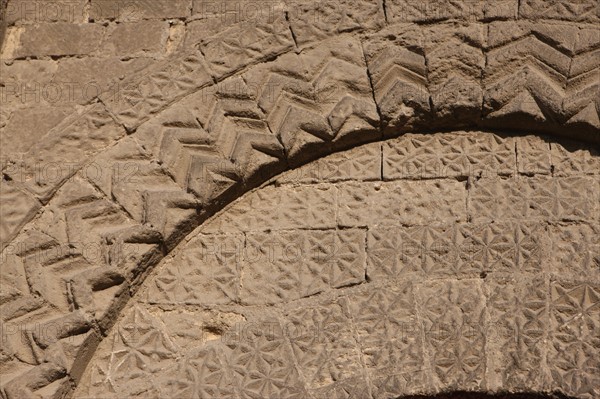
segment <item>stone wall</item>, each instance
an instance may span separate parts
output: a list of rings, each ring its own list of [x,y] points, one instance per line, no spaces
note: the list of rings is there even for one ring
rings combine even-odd
[[[189,17],[190,11],[184,4],[190,1],[174,0],[170,2],[107,0],[51,0],[9,0],[4,21],[8,26],[1,53],[2,113],[0,117],[3,146],[0,156],[4,162],[16,154],[25,152],[68,116],[80,110],[82,106],[95,102],[102,92],[118,93],[123,89],[119,84],[124,77],[138,72],[175,51],[181,39],[183,22],[177,18]],[[164,12],[167,8],[177,10],[176,4],[183,5],[179,13]],[[160,4],[165,10],[155,8]]]
[[[550,224],[579,223],[589,219],[598,179],[597,146],[600,142],[597,2],[517,0],[478,2],[343,1],[331,3],[286,1],[273,3],[180,1],[134,1],[135,8],[106,6],[122,2],[69,1],[72,13],[47,14],[62,2],[10,0],[7,10],[8,29],[3,43],[0,67],[0,153],[2,172],[0,183],[1,309],[3,342],[0,353],[1,395],[8,398],[65,396],[79,381],[98,344],[110,334],[117,317],[154,267],[196,228],[233,201],[282,172],[338,151],[407,134],[462,130],[503,132],[502,138],[472,144],[440,135],[412,139],[403,147],[382,146],[379,178],[369,169],[366,180],[388,179],[380,187],[387,208],[409,227],[413,222],[402,218],[413,212],[426,223],[429,217],[421,205],[448,212],[461,223],[507,223],[515,219],[532,219]],[[376,184],[372,182],[343,193],[348,204],[376,206],[369,194]],[[464,173],[484,153],[499,176],[496,180]],[[361,230],[376,214],[357,211],[344,214],[344,228]],[[584,247],[592,231],[561,231],[566,245],[573,240]],[[595,265],[595,251],[586,249],[579,257],[565,248],[565,259]],[[467,206],[479,205],[470,215],[451,202],[454,194],[466,192]],[[400,205],[393,198],[421,181],[423,189]],[[430,162],[404,165],[414,150],[433,158]],[[444,197],[434,197],[440,176],[452,180]],[[317,207],[329,189],[303,200]],[[280,217],[283,225],[299,218],[291,213]],[[318,213],[302,215],[319,227]],[[278,203],[264,212],[275,218]],[[558,381],[583,377],[572,373]],[[564,143],[557,138],[586,141]],[[362,170],[357,164],[343,167]]]

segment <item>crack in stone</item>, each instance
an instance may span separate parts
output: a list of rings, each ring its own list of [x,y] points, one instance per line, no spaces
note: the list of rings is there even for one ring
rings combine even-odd
[[[383,126],[384,122],[383,115],[376,99],[375,93],[375,89],[372,77],[369,68],[366,56],[364,49],[364,44],[361,40],[361,49],[365,66],[365,68],[371,90],[372,98],[376,108],[379,118],[378,129],[380,132],[382,139],[384,135],[384,130]]]
[[[297,49],[299,48],[297,40],[296,35],[293,29],[289,18],[288,11],[285,11],[284,13],[285,19],[288,25],[288,28],[289,30],[294,43],[295,48]]]

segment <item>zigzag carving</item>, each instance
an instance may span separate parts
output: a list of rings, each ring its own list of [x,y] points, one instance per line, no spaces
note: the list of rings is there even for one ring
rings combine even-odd
[[[388,105],[394,97],[398,94],[400,86],[413,86],[417,91],[427,95],[427,82],[425,66],[425,58],[408,50],[404,50],[394,55],[385,52],[375,57],[369,64],[372,70],[373,75],[379,77],[374,80],[376,90],[379,92],[376,96],[378,103],[383,106]],[[427,101],[420,101],[425,106],[427,106]]]
[[[173,235],[181,225],[186,223],[197,214],[198,202],[192,195],[186,194],[165,169],[165,165],[161,165],[152,159],[149,153],[133,139],[128,139],[104,154],[96,162],[104,173],[90,177],[91,182],[103,192],[107,197],[112,198],[119,203],[131,218],[150,229],[154,229],[156,234],[161,235],[168,244],[174,239]],[[155,212],[157,208],[161,208],[161,212]],[[174,150],[176,156],[181,155]]]
[[[264,169],[280,169],[284,155],[283,148],[276,136],[271,133],[264,119],[264,114],[250,97],[248,87],[239,77],[215,91],[211,89],[197,94],[192,101],[197,105],[191,115],[183,118],[179,115],[174,118],[169,117],[163,122],[162,135],[158,157],[162,161],[173,177],[182,187],[196,195],[203,203],[218,197],[235,188],[240,183]]]
[[[23,376],[12,380],[3,388],[7,395],[34,397],[33,391],[55,382],[56,394],[68,383],[67,374],[76,379],[82,371],[76,360],[85,354],[81,351],[92,350],[98,339],[98,331],[105,331],[113,320],[106,317],[127,298],[130,288],[147,265],[156,260],[162,240],[161,234],[132,220],[118,205],[103,198],[78,176],[61,189],[41,218],[40,223],[23,235],[9,252],[2,254],[3,266],[10,270],[22,268],[26,281],[2,281],[3,300],[1,304],[2,321],[9,330],[3,330],[3,354],[17,367],[32,365]]]
[[[381,114],[387,132],[401,128],[423,115],[431,112],[427,73],[426,59],[422,52],[422,48],[418,50],[413,46],[409,48],[394,42],[390,43],[387,38],[378,38],[365,45],[365,50],[369,71],[373,84],[374,96]]]
[[[539,19],[557,19],[575,21],[579,21],[598,22],[598,5],[596,1],[592,0],[581,0],[577,1],[567,0],[525,0],[520,2],[519,15],[524,18]]]
[[[486,69],[486,75],[491,76],[495,74],[498,69],[502,68],[522,65],[524,59],[538,62],[541,68],[545,67],[548,73],[555,72],[557,78],[567,76],[569,72],[569,68],[571,60],[569,56],[560,51],[541,40],[534,34],[530,33],[529,35],[515,41],[511,41],[498,48],[493,48],[488,54],[488,65]]]
[[[222,157],[206,139],[208,135],[202,128],[168,128],[164,131],[160,157],[174,177],[175,181],[179,183],[183,188],[191,192],[205,202],[212,194],[221,194],[238,181],[240,177],[233,163]]]
[[[600,55],[600,37],[596,30],[587,33],[588,43],[582,40],[581,47],[572,59],[566,87],[566,93],[563,102],[563,109],[568,125],[579,124],[587,124],[597,129],[600,129],[600,66],[598,62]]]
[[[265,120],[265,115],[258,107],[246,83],[236,79],[233,86],[240,88],[233,93],[224,92],[212,97],[213,102],[210,115],[206,128],[209,133],[217,138],[216,143],[220,150],[239,170],[243,177],[254,174],[259,166],[271,167],[280,162],[284,155],[283,147],[271,131]]]
[[[592,59],[597,58],[596,50],[598,39],[588,40],[594,35],[582,34],[576,30],[570,31],[550,30],[546,27],[533,24],[521,24],[517,27],[522,30],[519,38],[510,37],[504,38],[498,37],[491,43],[492,47],[487,56],[488,62],[484,83],[486,87],[485,109],[489,117],[506,116],[516,114],[524,114],[537,121],[549,120],[557,124],[568,123],[576,123],[593,128],[598,128],[597,94],[598,74],[591,72],[594,68]],[[507,33],[500,31],[499,36]],[[492,31],[491,35],[497,34]]]
[[[523,113],[539,120],[560,118],[561,108],[561,100],[564,95],[564,86],[570,63],[570,58],[532,35],[493,50],[488,53],[488,66],[486,70],[486,92],[485,105],[491,117],[498,116],[505,116],[512,113]],[[505,74],[506,69],[511,71],[510,75]]]
[[[487,88],[485,102],[488,110],[497,110],[490,113],[491,116],[525,113],[536,119],[544,120],[550,118],[559,117],[561,110],[561,100],[564,90],[553,82],[538,69],[530,65],[525,65],[513,73]]]
[[[598,82],[597,63],[598,35],[587,27],[553,29],[545,24],[525,22],[490,23],[487,37],[479,24],[446,31],[444,27],[413,34],[410,28],[401,26],[390,27],[368,39],[365,45],[365,53],[376,100],[386,132],[398,134],[399,130],[427,127],[467,124],[504,124],[508,127],[574,124],[591,132],[600,124],[598,116]],[[508,116],[516,116],[519,122],[509,122]]]
[[[41,205],[29,194],[24,190],[19,189],[15,184],[9,181],[0,180],[0,200],[2,203],[2,207],[0,207],[0,250],[4,249],[24,224],[28,222],[35,214]]]
[[[257,87],[257,100],[260,107],[265,113],[270,127],[281,140],[291,158],[295,158],[302,149],[309,148],[316,150],[331,142],[334,147],[336,142],[345,140],[350,130],[372,131],[378,120],[362,55],[358,52],[361,45],[354,40],[341,40],[333,43],[330,48],[322,46],[298,55],[288,53],[276,62],[257,67],[243,75],[244,80]]]

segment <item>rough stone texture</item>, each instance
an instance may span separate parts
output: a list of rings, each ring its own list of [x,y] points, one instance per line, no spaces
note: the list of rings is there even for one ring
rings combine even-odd
[[[89,18],[94,21],[116,20],[118,21],[153,20],[185,18],[190,16],[191,6],[192,0],[145,0],[125,1],[101,0],[91,0],[89,6]]]
[[[577,21],[598,22],[599,18],[599,14],[597,4],[592,1],[587,0],[579,1],[566,1],[554,0],[550,1],[530,0],[526,0],[520,3],[519,11],[519,15],[524,18],[531,19],[552,19],[572,21]]]
[[[272,253],[272,263],[241,262],[220,276],[207,269],[196,279],[188,262],[187,278],[198,283],[177,293],[184,296],[204,281],[206,297],[227,309],[209,310],[194,302],[181,310],[144,302],[131,314],[134,325],[166,328],[154,356],[141,346],[129,361],[147,366],[132,382],[106,388],[116,396],[214,396],[381,397],[459,389],[560,391],[575,397],[597,397],[597,285],[599,204],[599,128],[597,3],[586,1],[387,2],[269,3],[163,0],[127,2],[71,1],[69,12],[49,13],[66,2],[31,2],[10,0],[7,36],[2,44],[0,88],[2,288],[1,298],[3,345],[0,351],[1,397],[63,397],[79,381],[98,344],[110,336],[118,357],[142,341],[127,336],[128,326],[115,337],[110,327],[152,268],[190,232],[230,202],[279,173],[329,153],[408,132],[395,144],[385,142],[358,148],[332,160],[315,162],[278,178],[206,223],[202,234],[230,243],[241,235],[249,249],[290,240],[312,254],[295,270],[288,254]],[[354,298],[362,295],[380,307],[397,293],[407,311],[397,318],[421,318],[421,329],[409,336],[398,334],[398,323],[377,330],[369,322],[376,311]],[[257,319],[269,326],[228,342],[197,349],[197,340],[214,341],[236,323],[254,323]],[[303,330],[327,324],[325,337],[277,335],[291,324]],[[432,326],[477,325],[482,320],[486,331],[451,334],[444,327],[429,335]],[[75,89],[75,95],[53,102],[43,95],[58,81],[60,91]],[[217,384],[207,389],[195,384],[198,366]],[[338,259],[327,262],[330,243],[345,248]],[[493,130],[494,134],[437,133],[465,129]],[[267,360],[248,355],[259,342]],[[240,305],[259,310],[259,317],[233,309]],[[203,331],[191,327],[193,319],[212,323]],[[105,375],[127,374],[126,361]],[[153,385],[155,374],[165,375],[167,387]],[[264,386],[258,372],[271,374],[272,385]],[[95,79],[101,90],[81,92]],[[505,326],[488,334],[492,322]],[[217,255],[212,265],[228,260]],[[414,252],[413,244],[429,250]]]
[[[19,40],[17,47],[14,52],[6,54],[6,58],[23,58],[29,56],[73,56],[89,54],[95,52],[99,49],[103,33],[103,27],[99,25],[83,24],[79,25],[67,23],[55,23],[57,24],[36,25],[14,28],[18,32]]]
[[[513,0],[502,0],[494,2],[480,1],[452,1],[426,0],[418,3],[407,0],[392,1],[388,7],[388,17],[389,21],[394,23],[403,22],[432,22],[448,20],[471,21],[476,21],[486,19],[514,19],[517,14],[517,1]]]
[[[44,0],[39,1],[19,0],[9,0],[6,12],[6,21],[8,25],[30,25],[38,23],[45,23],[60,22],[81,24],[87,22],[86,14],[87,10],[87,0],[60,1]]]
[[[256,23],[243,21],[217,33],[204,37],[200,35],[199,47],[206,58],[216,78],[220,79],[229,76],[250,64],[275,58],[279,55],[292,50],[294,44],[292,35],[283,12],[277,9],[273,17],[265,22],[260,21]]]
[[[169,33],[169,26],[168,22],[158,21],[143,21],[139,22],[126,22],[110,27],[106,33],[105,45],[103,45],[102,52],[112,55],[133,57],[148,54],[159,53],[164,52]]]
[[[0,241],[3,249],[7,245],[26,222],[30,220],[39,208],[41,204],[25,191],[21,189],[11,181],[7,181],[3,179],[0,183],[0,198],[2,198],[2,207],[0,211],[0,215],[2,218],[2,223],[0,233],[1,234]]]
[[[45,136],[62,122],[66,120],[82,105],[89,104],[102,92],[107,91],[117,97],[124,88],[119,79],[133,72],[143,69],[153,61],[147,56],[124,61],[117,57],[90,57],[86,58],[63,58],[59,60],[18,60],[8,64],[0,64],[0,84],[4,85],[0,90],[3,118],[1,133],[2,145],[0,154],[3,164],[10,161],[17,162]]]
[[[23,185],[43,202],[47,202],[61,185],[88,163],[90,157],[102,149],[116,142],[125,135],[125,130],[114,122],[110,115],[101,104],[95,104],[92,108],[82,109],[82,114],[72,114],[49,132],[43,139],[37,142],[24,154],[23,158],[3,165],[3,173],[11,179]],[[85,167],[82,173],[89,173]],[[87,166],[94,169],[95,165]],[[106,173],[104,170],[97,173]]]
[[[234,32],[243,31],[251,35],[259,34],[263,31],[263,38],[269,38],[264,34],[270,31],[279,32],[284,32],[288,29],[282,4],[275,2],[258,2],[246,0],[231,2],[217,2],[208,0],[193,0],[192,16],[187,26],[184,47],[193,47],[205,42],[207,38],[220,34],[225,31]],[[248,44],[254,36],[242,37]],[[256,50],[262,46],[255,43],[250,46]]]
[[[310,43],[315,42],[345,32],[355,32],[380,29],[385,25],[384,2],[380,0],[369,1],[365,0],[344,0],[329,2],[314,2],[303,0],[287,0],[286,5],[286,14],[290,24],[290,28],[294,34],[295,40],[298,46],[303,47]]]

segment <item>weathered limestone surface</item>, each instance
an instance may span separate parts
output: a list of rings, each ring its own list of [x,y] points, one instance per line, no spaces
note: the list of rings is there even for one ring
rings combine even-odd
[[[77,385],[98,344],[114,333],[111,326],[153,267],[193,230],[232,201],[280,173],[336,151],[352,150],[276,177],[272,185],[253,192],[204,225],[195,246],[210,249],[215,240],[235,244],[243,237],[242,248],[273,260],[264,267],[241,260],[218,276],[212,274],[228,255],[207,262],[215,267],[195,269],[197,254],[176,262],[193,284],[185,289],[173,288],[176,300],[189,300],[193,318],[171,312],[169,290],[158,287],[134,312],[136,319],[159,318],[158,325],[188,325],[189,319],[222,320],[205,331],[217,337],[237,322],[259,320],[234,308],[280,310],[260,316],[302,327],[308,318],[334,320],[340,340],[314,342],[310,336],[277,347],[268,336],[263,344],[275,350],[273,375],[289,375],[290,384],[274,384],[284,391],[255,391],[253,396],[386,396],[451,389],[559,391],[577,397],[598,397],[593,370],[597,369],[597,298],[600,126],[598,5],[593,1],[426,1],[250,2],[188,0],[84,1],[9,1],[1,25],[8,25],[0,53],[0,199],[2,349],[0,353],[0,397],[59,397]],[[498,323],[509,327],[468,337],[401,336],[391,339],[400,351],[388,356],[377,345],[385,331],[355,321],[373,311],[352,296],[372,296],[373,286],[403,294],[407,312],[400,319],[420,317],[424,326],[463,318],[466,325]],[[210,358],[208,371],[224,370],[220,386],[206,396],[244,396],[246,381],[256,390],[253,368],[233,358],[250,350],[239,338],[234,345],[200,348],[170,370],[176,377]],[[178,360],[181,348],[191,349],[201,336],[192,327],[164,333],[165,351],[151,358]],[[138,383],[125,385],[115,396],[150,395],[155,390],[177,394],[140,377]],[[288,252],[272,253],[269,245],[283,246],[290,241],[312,254],[299,267]],[[449,371],[452,357],[461,358],[470,377]],[[330,356],[321,369],[315,353],[321,345]],[[207,315],[203,300],[229,308]],[[341,249],[340,257],[324,263],[331,246]],[[468,348],[478,353],[437,353],[448,348]],[[398,372],[391,365],[398,359],[413,359]],[[465,247],[498,245],[472,255]],[[431,253],[406,251],[407,240]],[[439,239],[456,250],[430,248]],[[358,146],[402,135],[401,140]],[[305,296],[311,310],[299,314]],[[385,256],[368,253],[379,245]],[[465,299],[454,293],[467,290],[472,296]],[[148,306],[159,306],[160,318]],[[206,294],[190,293],[201,286]]]

